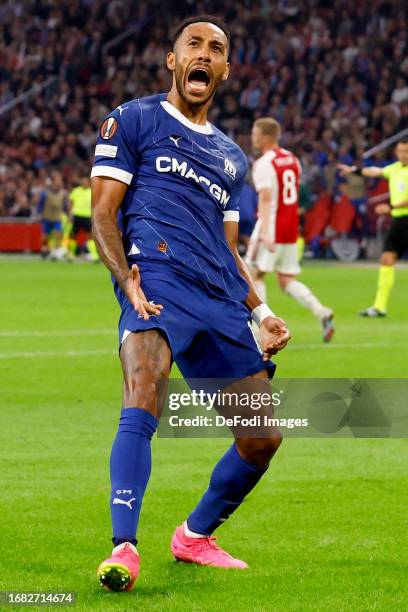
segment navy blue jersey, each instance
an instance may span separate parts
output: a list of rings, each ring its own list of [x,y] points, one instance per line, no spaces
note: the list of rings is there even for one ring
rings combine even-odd
[[[247,169],[247,160],[240,147],[211,124],[201,125],[194,124],[166,100],[166,93],[124,103],[107,116],[101,127],[91,176],[111,177],[130,185],[121,206],[124,249],[130,263],[137,262],[143,272],[153,268],[166,272],[167,266],[206,285],[216,287],[235,299],[244,300],[248,292],[248,285],[238,272],[235,260],[226,242],[223,225],[224,220],[239,222],[239,200]]]

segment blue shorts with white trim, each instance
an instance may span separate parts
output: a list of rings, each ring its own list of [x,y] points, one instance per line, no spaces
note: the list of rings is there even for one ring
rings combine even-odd
[[[147,322],[138,314],[116,282],[114,283],[115,293],[121,307],[121,314],[119,322],[119,344],[129,332],[136,332],[158,329],[166,336],[171,350],[173,359],[186,379],[241,379],[266,369],[269,377],[273,376],[276,366],[272,361],[263,361],[262,354],[252,332],[250,315],[244,304],[230,298],[219,289],[213,286],[206,286],[173,270],[170,266],[138,263],[141,275],[141,285],[147,299],[164,306],[159,316],[152,315]]]

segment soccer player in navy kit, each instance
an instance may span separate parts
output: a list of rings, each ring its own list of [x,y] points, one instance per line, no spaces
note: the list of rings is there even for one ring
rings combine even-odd
[[[112,590],[132,589],[139,572],[140,559],[136,547],[136,531],[143,497],[151,471],[151,439],[157,427],[163,403],[160,381],[168,378],[173,359],[185,378],[221,378],[267,384],[276,367],[268,358],[286,346],[290,336],[287,326],[259,299],[249,273],[237,250],[240,193],[247,169],[247,161],[240,148],[205,119],[218,84],[228,77],[229,36],[224,24],[214,17],[203,15],[183,21],[175,33],[173,50],[167,54],[167,66],[174,76],[171,92],[123,103],[107,116],[101,127],[92,174],[93,210],[93,233],[101,258],[113,275],[116,295],[121,307],[119,327],[120,356],[124,378],[122,413],[110,460],[111,490],[111,511],[114,549],[110,558],[100,564],[98,571],[99,583]],[[176,529],[171,544],[173,556],[182,561],[228,568],[246,569],[246,563],[234,558],[215,543],[212,533],[235,510],[264,474],[281,441],[281,434],[274,429],[267,438],[238,437],[214,468],[207,491],[185,522]],[[251,319],[259,326],[261,351],[252,334]],[[117,214],[120,207],[123,220],[123,233],[117,227]]]

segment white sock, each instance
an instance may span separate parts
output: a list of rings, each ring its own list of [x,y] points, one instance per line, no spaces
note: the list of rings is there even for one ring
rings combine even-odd
[[[132,543],[128,542],[125,542],[113,548],[112,553],[113,554],[117,552],[126,544],[128,544],[131,548],[134,553],[139,554],[136,548]]]
[[[286,286],[285,291],[299,303],[310,310],[320,320],[326,313],[326,309],[306,285],[296,280],[291,280]]]
[[[267,302],[267,296],[266,287],[265,283],[263,279],[258,279],[254,281],[255,286],[261,300],[265,303]]]
[[[204,536],[206,535],[196,533],[192,531],[188,528],[187,522],[186,520],[183,524],[184,534],[189,537],[196,538],[204,538],[208,536]]]

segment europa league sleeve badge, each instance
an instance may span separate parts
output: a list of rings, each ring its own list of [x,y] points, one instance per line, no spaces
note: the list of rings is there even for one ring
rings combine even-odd
[[[118,124],[117,120],[113,117],[108,117],[102,124],[100,130],[100,134],[102,139],[107,140],[111,139],[116,133],[118,128]]]

